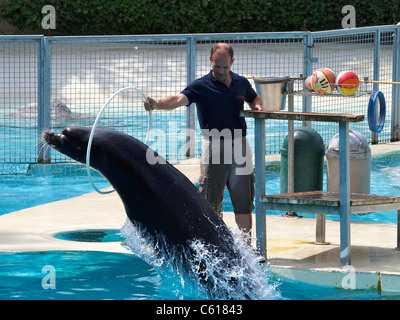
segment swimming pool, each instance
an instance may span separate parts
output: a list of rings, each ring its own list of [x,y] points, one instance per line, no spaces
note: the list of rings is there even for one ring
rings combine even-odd
[[[183,285],[180,278],[170,277],[166,282],[154,268],[141,259],[132,254],[88,251],[48,251],[42,252],[0,253],[0,300],[77,300],[100,300],[105,299],[122,300],[203,300],[208,298],[191,287]],[[276,292],[271,298],[287,300],[331,300],[354,299],[361,300],[384,299],[399,299],[400,295],[381,295],[375,290],[348,290],[312,285],[285,278],[273,278],[266,267],[263,271]],[[47,266],[54,266],[54,288],[45,288],[52,283],[46,279],[50,273],[46,270]]]
[[[195,290],[193,286],[183,285],[182,278],[169,274],[161,277],[159,272],[145,261],[133,254],[84,251],[47,251],[43,252],[0,253],[0,299],[122,299],[145,300],[183,300],[204,299],[208,297]],[[0,214],[4,214],[28,207],[71,197],[93,191],[87,179],[84,166],[67,164],[59,165],[33,166],[26,175],[5,176],[0,183],[0,191],[3,195]],[[266,278],[274,290],[270,299],[399,299],[400,295],[382,296],[375,290],[347,290],[316,286],[283,278],[274,278],[265,267],[261,267]],[[400,152],[395,152],[372,158],[371,193],[398,195],[400,191]],[[279,167],[273,162],[267,169],[267,193],[279,193]],[[375,221],[396,223],[396,212],[386,212],[353,218],[365,221]],[[121,241],[118,232],[103,231],[89,236],[94,241]],[[56,285],[54,289],[44,289],[43,280],[46,276],[46,266],[54,266]],[[96,183],[100,187],[105,187],[109,185],[99,174],[95,175]],[[225,211],[231,211],[231,206],[227,192],[222,206]],[[75,235],[65,234],[65,240],[74,240]],[[64,188],[73,184],[74,188]],[[86,238],[81,241],[91,241]]]
[[[0,253],[0,300],[101,300],[105,299],[118,300],[206,300],[208,298],[191,287],[183,285],[180,278],[170,276],[167,282],[161,277],[155,269],[146,262],[132,254],[88,251],[48,251],[42,252]],[[275,293],[270,299],[299,300],[328,300],[355,299],[365,300],[378,299],[400,299],[399,295],[382,296],[375,290],[351,290],[337,289],[306,284],[283,278],[272,278],[267,269],[263,271],[271,284],[275,289]],[[54,267],[54,282],[48,281],[50,273],[48,266]],[[54,283],[54,288],[50,287]]]

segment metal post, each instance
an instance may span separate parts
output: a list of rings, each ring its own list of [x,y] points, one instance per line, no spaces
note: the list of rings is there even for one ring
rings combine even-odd
[[[305,41],[304,48],[304,56],[303,73],[306,77],[312,74],[312,63],[317,60],[316,59],[312,57],[314,44],[313,41],[313,37],[311,33],[308,33],[305,38],[304,41]],[[312,97],[310,96],[304,95],[302,99],[303,102],[302,109],[303,112],[311,112],[312,110]],[[303,120],[302,125],[306,127],[310,127],[311,125],[309,121],[304,121]]]
[[[316,244],[321,245],[326,245],[327,243],[325,241],[326,221],[326,217],[325,214],[316,213]]]
[[[263,207],[263,203],[260,201],[261,197],[265,195],[265,120],[257,118],[255,120],[255,196],[256,218],[256,246],[259,253],[266,258],[267,256],[266,228],[266,212]]]
[[[379,81],[380,58],[380,44],[381,36],[380,31],[379,29],[375,31],[374,42],[374,62],[373,79],[377,81]],[[378,134],[376,133],[372,133],[372,144],[377,144],[378,142]],[[373,84],[373,88],[374,92],[379,90],[379,86],[378,82]],[[378,108],[374,111],[376,111],[375,117],[379,116],[378,112]]]
[[[288,120],[288,177],[287,182],[288,180],[287,193],[293,193],[294,191],[294,120]],[[294,92],[294,80],[290,80],[287,85],[287,92],[289,93],[288,98],[288,111],[293,113],[294,109],[294,96],[290,94]],[[289,212],[285,213],[289,216],[297,216],[296,212]]]
[[[40,143],[43,132],[50,129],[50,110],[51,88],[51,47],[46,37],[43,37],[40,42],[39,48],[38,71],[38,139],[39,143]],[[45,143],[43,147],[38,147],[38,155],[37,155],[39,163],[48,163],[51,161],[50,154],[50,149]]]
[[[191,104],[187,109],[186,116],[186,143],[187,147],[186,152],[186,157],[191,158],[195,157],[195,144],[196,146],[195,139],[196,135],[195,132],[195,105]],[[196,67],[196,49],[197,45],[196,38],[192,37],[187,39],[187,84],[189,84],[195,80],[196,74],[195,75]]]
[[[397,243],[396,250],[400,250],[400,210],[398,210],[397,213]]]
[[[287,186],[288,193],[293,193],[294,191],[294,121],[292,120],[288,120],[288,188]],[[293,87],[294,85],[294,81],[292,80],[287,83],[288,89],[288,111],[293,113],[294,109],[294,96],[289,93],[293,93],[294,89]]]
[[[340,205],[339,209],[340,217],[340,257],[342,266],[351,264],[350,218],[350,174],[349,151],[349,122],[339,122],[339,163],[340,185]]]
[[[391,141],[399,141],[400,139],[400,85],[392,85],[392,105],[391,128]],[[399,71],[400,65],[400,26],[397,27],[393,35],[394,39],[393,40],[393,55],[392,82],[400,82],[400,69]]]

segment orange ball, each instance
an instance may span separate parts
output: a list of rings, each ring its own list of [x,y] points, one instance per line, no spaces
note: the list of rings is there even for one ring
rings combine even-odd
[[[342,71],[337,77],[335,83],[337,89],[340,94],[345,95],[351,95],[355,94],[359,87],[360,82],[358,77],[354,72],[348,71]]]
[[[320,68],[322,69],[317,69],[312,75],[311,81],[313,89],[317,92],[321,94],[328,94],[332,92],[334,90],[335,86],[335,75],[333,71],[327,68]]]

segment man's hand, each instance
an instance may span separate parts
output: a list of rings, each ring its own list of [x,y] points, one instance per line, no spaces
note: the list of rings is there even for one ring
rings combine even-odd
[[[263,106],[259,105],[255,105],[253,110],[260,111],[266,111],[266,110]]]
[[[148,101],[148,104],[144,99],[143,104],[144,102],[144,108],[149,111],[154,110],[172,110],[179,107],[184,106],[189,104],[189,100],[188,99],[184,94],[180,93],[180,94],[172,96],[169,96],[159,100],[155,100],[149,97],[147,97]]]
[[[249,105],[251,110],[262,111],[266,111],[266,110],[263,106],[262,100],[260,96],[258,94]]]
[[[143,101],[145,110],[150,111],[155,110],[157,108],[157,104],[156,100],[153,99],[149,97],[147,97],[148,103],[144,98]]]

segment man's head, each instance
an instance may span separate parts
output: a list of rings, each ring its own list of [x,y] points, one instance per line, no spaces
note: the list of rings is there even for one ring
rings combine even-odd
[[[215,78],[223,83],[229,79],[230,70],[233,64],[234,60],[233,55],[233,51],[232,47],[228,44],[224,43],[217,43],[212,47],[210,56],[210,60],[212,68],[213,73]]]

